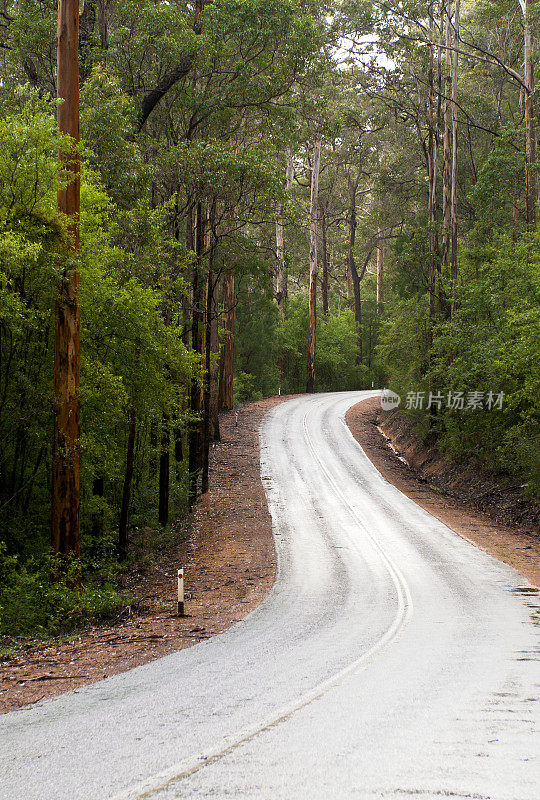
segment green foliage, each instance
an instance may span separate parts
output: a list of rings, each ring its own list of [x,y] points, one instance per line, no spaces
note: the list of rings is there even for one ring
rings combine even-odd
[[[357,336],[353,312],[349,309],[338,310],[334,308],[327,318],[319,315],[317,326],[316,381],[317,391],[343,391],[371,387],[372,376],[366,365],[356,365],[357,347]],[[279,333],[279,362],[282,367],[282,392],[287,393],[299,393],[305,391],[307,362],[308,303],[305,294],[297,293],[289,299],[287,313]]]
[[[276,305],[271,296],[268,283],[256,286],[249,280],[243,280],[239,286],[237,312],[237,332],[235,346],[235,392],[240,402],[250,399],[277,394],[279,385],[278,346],[278,335],[279,317]]]
[[[84,164],[81,191],[81,243],[79,264],[82,314],[81,335],[82,356],[81,385],[82,415],[81,474],[84,589],[73,591],[68,584],[50,583],[48,575],[50,436],[52,396],[53,311],[58,282],[58,253],[65,247],[66,233],[56,211],[56,193],[63,179],[58,170],[58,148],[65,147],[57,134],[53,117],[33,98],[26,108],[0,119],[0,433],[3,443],[0,455],[0,537],[5,587],[0,602],[0,626],[7,633],[54,633],[70,629],[93,616],[107,613],[125,600],[102,574],[104,565],[115,558],[115,536],[125,461],[128,410],[135,403],[142,434],[147,420],[176,412],[195,363],[178,333],[178,314],[167,325],[162,311],[172,292],[182,296],[187,255],[168,235],[168,208],[151,209],[140,200],[128,214],[121,214],[88,164]],[[148,499],[148,483],[156,484],[148,470],[148,450],[137,458],[139,474],[133,502],[143,523],[151,518],[141,498]],[[182,464],[173,473],[171,493],[177,504],[185,503],[185,470]],[[166,283],[156,281],[158,263],[175,271]],[[104,496],[93,494],[96,478],[104,480]]]
[[[377,356],[385,371],[391,388],[403,397],[410,391],[425,391],[428,385],[427,371],[429,334],[426,297],[417,296],[412,299],[396,301],[382,323],[379,341],[377,348]]]
[[[92,620],[110,617],[134,600],[130,594],[118,590],[111,575],[94,573],[92,579],[75,589],[69,580],[69,573],[63,581],[52,581],[53,561],[48,557],[30,559],[23,565],[18,564],[16,558],[7,556],[4,548],[0,542],[0,573],[2,580],[0,591],[0,635],[35,636],[53,636],[69,632]]]
[[[476,228],[476,236],[490,237],[492,230],[510,230],[514,225],[514,206],[516,202],[516,188],[524,172],[524,161],[523,154],[524,146],[523,125],[519,126],[510,126],[502,130],[496,138],[488,156],[480,169],[477,182],[469,195],[477,211]]]
[[[150,169],[144,165],[140,151],[134,140],[135,115],[134,100],[124,93],[117,78],[109,73],[104,66],[96,66],[92,73],[82,88],[81,97],[81,134],[86,142],[91,143],[92,150],[87,153],[88,164],[99,173],[108,194],[119,205],[125,208],[131,206],[146,188],[150,175]]]
[[[525,475],[530,482],[531,491],[540,492],[538,477],[538,445],[540,433],[540,367],[538,356],[540,349],[540,241],[537,235],[524,235],[516,244],[504,233],[491,242],[489,259],[484,249],[483,263],[478,268],[478,257],[473,246],[462,262],[463,284],[460,306],[454,322],[441,325],[434,342],[433,380],[437,384],[456,390],[504,393],[503,410],[446,414],[442,443],[453,452],[462,455],[474,454],[487,464]]]
[[[256,389],[257,377],[254,375],[247,373],[241,371],[235,375],[234,390],[234,403],[235,405],[250,401],[262,399],[263,395],[261,391]]]
[[[440,319],[433,325],[431,353],[429,349],[428,305],[426,297],[395,301],[383,325],[377,353],[388,374],[390,387],[404,398],[408,392],[424,392],[427,399],[430,386],[446,398],[449,393],[463,392],[466,402],[469,392],[482,392],[485,406],[491,391],[495,397],[504,392],[503,407],[479,410],[443,408],[430,422],[430,432],[438,434],[440,446],[454,458],[479,460],[485,467],[525,476],[532,493],[540,493],[539,467],[540,417],[540,314],[540,241],[538,235],[525,234],[515,243],[508,234],[501,233],[484,244],[483,234],[479,243],[475,230],[460,261],[461,288],[459,305],[453,320]],[[426,413],[417,416],[426,420]]]

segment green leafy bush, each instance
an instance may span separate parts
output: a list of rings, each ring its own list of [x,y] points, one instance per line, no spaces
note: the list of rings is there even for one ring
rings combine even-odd
[[[120,591],[105,570],[102,575],[96,574],[79,588],[71,585],[71,576],[81,568],[75,563],[62,580],[53,581],[54,564],[51,558],[33,559],[21,567],[0,548],[0,573],[3,579],[0,591],[0,635],[33,636],[51,636],[70,632],[93,620],[112,616],[125,606],[133,602],[133,598],[130,594]]]

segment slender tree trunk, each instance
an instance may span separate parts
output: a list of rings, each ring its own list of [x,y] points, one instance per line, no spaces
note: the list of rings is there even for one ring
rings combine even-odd
[[[329,311],[328,298],[328,258],[327,235],[327,218],[326,214],[327,208],[327,202],[320,202],[321,233],[322,257],[322,277],[321,286],[322,308],[323,315],[326,319]]]
[[[202,448],[202,494],[209,491],[209,460],[210,438],[211,408],[211,394],[212,382],[211,365],[212,343],[212,318],[214,310],[214,283],[213,260],[213,244],[211,240],[212,235],[213,219],[215,212],[215,205],[213,205],[209,215],[209,248],[205,324],[205,362],[203,386],[204,386]]]
[[[354,310],[357,339],[357,353],[355,361],[356,366],[363,363],[362,318],[362,313],[360,283],[361,279],[356,268],[355,255],[355,244],[357,223],[356,202],[356,196],[360,177],[359,174],[354,182],[349,176],[348,182],[350,206],[349,211],[348,272],[352,286],[352,291],[354,302]]]
[[[155,479],[157,474],[158,454],[157,456],[158,448],[158,428],[156,419],[153,416],[150,422],[149,441],[150,449],[148,465],[149,471],[149,479],[153,482]]]
[[[221,344],[219,387],[219,410],[232,410],[234,403],[233,392],[235,329],[236,301],[236,284],[234,271],[225,274],[223,281],[223,315],[224,321],[222,346]]]
[[[159,467],[158,518],[160,525],[164,526],[168,523],[169,509],[170,481],[170,422],[169,415],[164,413],[162,417]],[[164,321],[166,326],[170,326],[171,322],[171,310],[169,300],[164,310]]]
[[[80,505],[79,482],[80,416],[80,324],[78,254],[79,247],[80,165],[78,153],[71,153],[68,163],[64,163],[72,178],[68,186],[58,192],[58,210],[68,217],[73,250],[65,261],[61,283],[55,304],[54,391],[52,473],[52,548],[54,553],[78,557],[80,552]],[[70,135],[75,142],[79,142],[79,89],[78,46],[79,0],[59,0],[57,38],[57,96],[64,101],[58,106],[57,121],[59,132]]]
[[[355,321],[357,333],[357,353],[355,361],[356,366],[363,363],[363,351],[362,328],[362,305],[361,296],[360,279],[354,263],[350,266],[353,288]]]
[[[120,560],[124,560],[127,556],[128,536],[128,524],[132,482],[134,467],[134,458],[136,427],[136,417],[135,404],[132,403],[130,414],[125,475],[124,480],[121,508],[119,526],[118,551]]]
[[[277,260],[276,287],[275,298],[280,315],[283,317],[285,313],[285,299],[283,291],[284,275],[286,268],[284,252],[284,238],[283,209],[283,205],[281,202],[278,207],[278,219],[276,223],[276,256]]]
[[[445,43],[444,102],[444,112],[443,155],[442,236],[442,269],[445,277],[450,272],[451,256],[452,219],[451,213],[452,197],[452,49],[452,31],[450,15],[450,2],[448,0],[443,7],[444,18],[440,19],[445,31]]]
[[[107,12],[107,0],[99,0],[98,21],[98,27],[100,39],[100,45],[103,50],[108,49],[108,35]]]
[[[173,428],[174,450],[174,458],[176,463],[179,464],[183,461],[183,427],[178,422],[178,411],[173,416]]]
[[[219,379],[220,375],[219,364],[219,315],[218,311],[219,301],[219,286],[215,280],[212,288],[214,288],[211,300],[211,323],[210,339],[212,358],[210,378],[210,437],[212,441],[220,441],[219,412]]]
[[[315,392],[316,376],[316,306],[317,284],[317,223],[318,187],[320,164],[321,136],[315,140],[311,181],[310,220],[310,254],[309,316],[308,351],[308,362],[307,393]]]
[[[513,183],[512,196],[512,216],[513,220],[512,235],[512,240],[515,244],[519,237],[519,233],[520,217],[519,212],[520,194],[521,186],[519,181],[516,178]]]
[[[164,526],[168,523],[169,507],[170,473],[170,422],[168,414],[163,414],[162,420],[161,441],[160,458],[159,481],[159,495],[158,514],[159,524]]]
[[[346,296],[348,301],[350,301],[354,294],[353,290],[353,286],[352,279],[350,271],[348,256],[347,257],[346,266],[345,270],[346,288]]]
[[[202,296],[199,272],[200,266],[200,260],[203,250],[203,216],[202,203],[198,202],[197,206],[195,228],[195,249],[197,260],[193,267],[192,278],[192,350],[198,354],[202,354],[202,333],[201,329],[202,315]],[[193,419],[190,423],[189,440],[189,507],[192,508],[196,500],[197,494],[197,485],[200,468],[200,422]],[[193,414],[198,415],[200,411],[200,387],[196,370],[191,380],[190,395],[190,409]]]
[[[433,7],[430,3],[429,12],[429,31],[430,39],[429,46],[428,89],[428,206],[428,215],[430,252],[428,282],[429,304],[430,319],[434,317],[435,311],[435,276],[436,272],[435,255],[436,251],[435,240],[436,183],[437,179],[437,143],[435,130],[434,107],[434,32]]]
[[[276,247],[277,263],[276,298],[277,303],[281,316],[284,316],[288,294],[288,272],[285,254],[284,239],[283,204],[280,204],[278,211],[278,219],[276,223]],[[291,148],[287,148],[286,155],[287,160],[286,173],[286,188],[287,196],[289,196],[291,191],[294,174],[293,156]]]
[[[92,514],[91,535],[93,541],[95,542],[100,541],[103,534],[103,523],[104,519],[103,510],[101,509]],[[93,479],[93,496],[103,498],[104,492],[104,481],[103,476],[100,476]]]
[[[524,60],[525,98],[526,150],[526,218],[528,230],[534,230],[536,226],[537,179],[535,174],[536,162],[536,140],[534,106],[534,50],[532,30],[532,22],[535,0],[524,0]]]
[[[457,299],[458,264],[458,231],[457,208],[458,150],[458,127],[457,104],[458,58],[460,19],[460,0],[456,0],[454,20],[454,47],[452,69],[452,175],[451,198],[451,232],[452,236],[451,271],[452,294],[451,301],[451,317],[453,318],[455,314]]]
[[[377,313],[378,315],[382,314],[384,299],[384,286],[383,282],[384,274],[384,245],[382,235],[382,231],[379,229],[378,233],[377,260],[376,292]]]
[[[205,363],[204,386],[203,418],[202,441],[202,483],[201,490],[203,494],[209,491],[209,459],[210,437],[210,404],[211,378],[210,374],[211,366],[211,343],[210,324],[208,320],[205,329]],[[211,292],[207,293],[210,297]]]

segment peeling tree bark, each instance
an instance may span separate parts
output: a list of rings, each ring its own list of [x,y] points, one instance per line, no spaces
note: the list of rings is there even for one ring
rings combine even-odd
[[[55,305],[54,392],[54,409],[52,469],[52,552],[66,556],[78,557],[80,552],[79,454],[80,442],[80,323],[78,258],[79,240],[80,184],[80,164],[78,152],[69,155],[69,163],[64,163],[71,177],[70,184],[58,193],[58,209],[69,218],[69,231],[72,241],[72,251],[65,259],[62,279]],[[57,121],[59,132],[70,135],[74,142],[79,143],[79,91],[78,46],[79,3],[73,0],[60,0],[58,11],[57,50],[57,96],[64,101],[58,106]]]

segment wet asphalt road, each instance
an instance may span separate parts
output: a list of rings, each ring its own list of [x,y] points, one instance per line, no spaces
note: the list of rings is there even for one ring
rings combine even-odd
[[[539,598],[516,572],[468,544],[386,482],[368,461],[344,424],[345,410],[370,392],[306,396],[280,405],[267,414],[261,433],[261,470],[273,518],[278,559],[278,579],[269,596],[256,611],[222,635],[119,676],[0,718],[0,797],[11,800],[172,800],[176,798],[252,798],[256,800],[306,800],[360,798],[475,798],[495,800],[533,800],[540,799]]]

